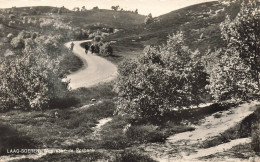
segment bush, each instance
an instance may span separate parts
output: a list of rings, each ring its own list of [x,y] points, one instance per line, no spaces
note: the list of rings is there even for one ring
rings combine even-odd
[[[28,16],[28,13],[24,12],[23,12],[19,15],[23,17],[25,16]]]
[[[258,153],[260,153],[260,108],[258,108],[258,110],[256,112],[256,119],[252,126],[252,141],[251,145],[253,150]]]
[[[132,150],[125,150],[121,155],[117,156],[115,161],[120,162],[156,162],[156,161],[152,159],[148,156],[142,154]]]
[[[131,140],[140,143],[157,142],[163,142],[166,138],[165,134],[156,127],[157,126],[151,125],[139,125],[135,126],[131,126],[126,132],[126,135],[130,141]]]
[[[11,61],[5,60],[1,63],[0,74],[1,78],[0,93],[0,99],[1,110],[5,111],[13,108],[25,110],[32,110],[44,109],[48,108],[50,100],[54,98],[61,98],[65,96],[67,91],[68,83],[64,83],[59,77],[60,73],[60,69],[56,66],[60,63],[58,59],[54,59],[50,60],[46,53],[45,48],[37,44],[31,40],[26,40],[26,47],[22,55],[27,57],[18,57]]]
[[[51,11],[51,13],[57,13],[58,11],[58,9],[57,8],[53,8]]]
[[[183,34],[179,33],[169,37],[166,45],[159,47],[147,47],[144,51],[144,55],[141,55],[138,59],[132,60],[124,60],[119,66],[119,75],[115,86],[115,90],[118,94],[117,107],[117,113],[127,115],[137,119],[146,119],[150,121],[161,120],[164,113],[171,110],[173,108],[182,109],[183,107],[187,107],[194,104],[197,105],[201,102],[200,96],[205,92],[205,88],[207,75],[204,71],[204,68],[199,58],[199,52],[192,52],[184,45]]]
[[[14,35],[11,33],[10,32],[7,36],[8,42],[9,42],[13,39]]]
[[[1,142],[0,149],[0,156],[3,155],[7,155],[7,149],[26,149],[26,148],[30,149],[37,148],[36,146],[40,144],[29,137],[22,135],[16,130],[11,127],[12,126],[2,125],[0,123],[0,133],[1,131],[0,138],[0,144]]]
[[[16,37],[12,39],[11,42],[12,47],[16,49],[23,49],[25,47],[25,43],[23,39],[20,37]]]
[[[100,35],[97,35],[94,37],[94,41],[98,43],[99,41],[100,43],[102,39]]]
[[[15,15],[14,14],[10,14],[9,17],[10,19],[14,19],[15,17]]]
[[[109,44],[111,43],[104,43],[101,47],[100,49],[101,53],[105,56],[109,56],[113,55],[113,49],[111,45]]]

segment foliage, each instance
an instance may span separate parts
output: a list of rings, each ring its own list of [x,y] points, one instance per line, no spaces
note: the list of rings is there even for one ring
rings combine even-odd
[[[58,13],[58,9],[57,8],[53,8],[51,11],[51,13]]]
[[[239,53],[234,49],[229,49],[225,51],[218,63],[214,65],[214,66],[210,73],[210,77],[209,81],[210,83],[210,87],[209,85],[210,92],[217,101],[231,100],[235,100],[240,99],[245,100],[250,99],[254,97],[253,94],[255,94],[257,89],[257,85],[254,81],[253,75],[250,72],[250,67],[244,64],[243,60],[239,57]]]
[[[152,125],[148,124],[146,125],[142,125],[132,126],[126,131],[126,135],[128,139],[134,141],[142,143],[155,142],[163,142],[166,138],[166,134],[158,129],[157,126]]]
[[[252,147],[255,152],[260,153],[260,122],[259,124],[260,120],[260,108],[258,108],[255,113],[256,115],[256,119],[253,124],[252,129],[252,144],[251,142]]]
[[[60,72],[58,66],[59,60],[51,59],[46,55],[46,51],[44,47],[38,45],[32,40],[28,39],[25,43],[25,48],[22,56],[9,61],[5,59],[1,64],[1,86],[0,84],[1,100],[0,104],[1,106],[1,110],[8,110],[13,108],[25,110],[32,110],[43,109],[48,108],[48,103],[53,99],[57,98],[61,98],[65,95],[68,83],[63,83],[59,77]]]
[[[259,8],[260,10],[259,4],[256,0],[251,0],[247,3],[242,3],[241,9],[237,16],[234,20],[231,20],[228,16],[225,21],[221,25],[222,36],[223,38],[227,43],[227,48],[233,48],[238,51],[239,55],[239,57],[243,60],[246,65],[250,66],[250,68],[256,82],[258,82],[259,88],[260,88],[259,82],[260,60],[260,15]]]
[[[147,25],[152,23],[153,22],[153,18],[151,12],[145,19],[145,24]]]
[[[254,98],[259,91],[260,86],[259,83],[260,56],[259,47],[260,44],[259,37],[260,39],[259,28],[260,21],[259,16],[259,7],[256,1],[251,1],[247,3],[243,3],[241,9],[236,18],[232,21],[229,17],[220,25],[221,29],[222,37],[226,42],[226,48],[217,51],[217,53],[213,54],[215,58],[215,61],[211,61],[208,65],[209,65],[210,83],[209,89],[214,98],[218,101],[229,100],[246,100]]]
[[[115,11],[118,11],[120,7],[118,5],[116,6],[111,6],[111,9]]]
[[[111,43],[104,43],[101,47],[100,49],[102,54],[106,56],[110,56],[113,55],[113,49],[111,45],[109,44]]]
[[[9,17],[10,19],[14,19],[15,17],[15,15],[14,14],[10,14]]]
[[[132,150],[127,150],[126,152],[126,150],[119,156],[117,156],[116,161],[121,162],[127,162],[125,161],[130,162],[155,162],[155,160],[154,160],[148,156],[146,155],[144,155]]]
[[[24,48],[25,44],[23,39],[20,37],[16,37],[12,39],[11,42],[12,47],[16,49],[20,49]]]
[[[94,6],[92,10],[94,11],[98,11],[99,9],[98,5],[97,7],[96,5],[95,8]]]
[[[136,60],[125,60],[119,67],[119,76],[114,90],[118,93],[117,108],[117,112],[121,114],[128,115],[134,118],[155,119],[163,115],[163,113],[168,111],[174,108],[181,109],[185,106],[187,107],[194,104],[198,104],[200,101],[199,95],[205,90],[206,80],[206,75],[202,64],[198,58],[199,52],[192,52],[184,45],[182,32],[169,37],[166,45],[159,47],[147,47],[144,51],[144,55],[142,55]]]

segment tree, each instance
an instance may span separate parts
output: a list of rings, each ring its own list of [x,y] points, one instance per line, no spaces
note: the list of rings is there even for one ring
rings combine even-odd
[[[248,3],[244,2],[242,4],[241,9],[236,18],[232,21],[229,16],[221,25],[222,37],[227,43],[227,48],[234,48],[239,54],[239,56],[244,62],[247,65],[251,68],[252,75],[254,76],[254,80],[258,83],[258,88],[260,89],[259,77],[260,67],[260,14],[259,10],[260,8],[258,2],[254,0],[250,0]]]
[[[118,94],[117,107],[117,112],[121,114],[128,115],[133,118],[142,118],[150,120],[160,119],[160,118],[164,113],[173,109],[173,108],[180,109],[196,104],[196,105],[200,102],[199,93],[205,91],[206,79],[206,74],[202,64],[196,57],[200,54],[197,52],[192,52],[185,46],[182,33],[177,34],[169,37],[166,45],[157,47],[153,47],[149,46],[144,49],[144,54],[135,60],[125,60],[119,67],[119,76],[115,86],[115,90]]]
[[[73,11],[79,12],[80,10],[80,8],[79,7],[75,7],[74,6]]]
[[[99,10],[99,7],[97,5],[95,8],[94,6],[92,10],[95,11]]]
[[[145,19],[145,24],[147,25],[152,23],[153,21],[152,14],[150,13]]]
[[[87,11],[87,10],[84,5],[83,7],[82,5],[81,12],[83,12]]]
[[[241,7],[240,11],[234,20],[231,20],[228,16],[225,21],[220,25],[221,29],[222,38],[226,41],[226,46],[220,52],[218,57],[219,61],[214,61],[212,70],[209,71],[210,77],[210,84],[209,88],[212,95],[217,101],[230,100],[248,100],[254,98],[259,92],[260,87],[259,82],[260,58],[260,41],[259,43],[260,37],[260,26],[259,7],[256,1],[251,0],[247,3],[244,2]]]
[[[252,99],[257,89],[257,85],[252,74],[249,66],[247,66],[239,56],[239,52],[233,48],[231,49],[225,50],[217,64],[214,65],[210,72],[210,78],[209,80],[210,84],[209,86],[210,92],[213,96],[216,101],[224,101],[229,100],[233,101],[240,100],[245,100]]]
[[[118,5],[116,6],[111,6],[111,9],[115,11],[118,11],[120,7]]]
[[[17,109],[28,110],[47,109],[50,101],[56,98],[61,98],[65,96],[68,84],[63,82],[60,77],[60,71],[58,67],[59,61],[58,59],[49,59],[48,54],[46,55],[44,47],[37,45],[33,40],[29,39],[26,42],[26,47],[21,57],[17,57],[11,60],[5,60],[1,63],[0,74],[1,81],[0,88],[0,100],[1,110]]]
[[[138,9],[136,9],[134,13],[137,14],[138,14]]]

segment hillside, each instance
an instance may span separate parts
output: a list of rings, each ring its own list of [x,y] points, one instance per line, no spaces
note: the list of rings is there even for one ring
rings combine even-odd
[[[77,26],[86,26],[89,24],[96,24],[98,23],[107,25],[116,28],[123,28],[128,29],[134,27],[135,25],[139,25],[143,23],[144,22],[145,16],[125,11],[116,11],[101,9],[95,11],[91,10],[84,12],[76,12],[66,13],[62,15],[65,20],[68,19],[72,21],[72,24],[77,24]]]
[[[231,17],[235,17],[239,10],[239,5],[233,4],[229,6],[222,4],[218,2],[208,2],[206,3],[198,4],[187,7],[162,15],[158,17],[154,18],[154,22],[148,25],[141,24],[138,29],[125,31],[112,36],[111,39],[117,39],[122,42],[128,42],[134,40],[139,44],[148,45],[162,43],[166,41],[168,35],[172,33],[176,33],[178,31],[183,31],[185,36],[186,42],[192,49],[198,48],[202,51],[206,50],[210,47],[216,48],[222,46],[222,42],[220,34],[219,24],[225,19],[226,15],[231,15]]]

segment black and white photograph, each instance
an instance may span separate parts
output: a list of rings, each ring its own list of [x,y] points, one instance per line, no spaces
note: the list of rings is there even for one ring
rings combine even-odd
[[[260,0],[0,0],[0,162],[260,162]]]

